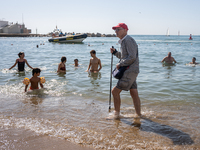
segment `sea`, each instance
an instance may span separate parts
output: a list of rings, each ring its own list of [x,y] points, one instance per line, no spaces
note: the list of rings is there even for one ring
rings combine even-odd
[[[141,118],[136,117],[132,99],[128,91],[121,91],[121,118],[118,120],[109,120],[105,119],[114,111],[113,98],[111,96],[111,110],[109,113],[110,82],[113,88],[118,80],[114,78],[111,80],[111,64],[114,69],[119,60],[114,56],[112,65],[110,49],[113,45],[118,51],[120,47],[117,37],[88,37],[81,43],[52,43],[48,42],[48,37],[0,37],[0,53],[1,51],[0,67],[0,149],[16,149],[22,145],[28,145],[30,140],[29,136],[33,135],[39,137],[46,136],[96,149],[122,150],[143,149],[200,149],[200,65],[189,65],[193,57],[196,57],[196,62],[200,62],[200,36],[193,36],[193,40],[189,40],[189,35],[173,35],[169,36],[161,35],[130,35],[137,41],[139,52],[140,72],[137,78],[138,91],[141,102],[141,110],[143,117]],[[44,89],[37,90],[36,92],[24,92],[25,86],[22,82],[25,77],[32,78],[32,71],[26,64],[24,72],[17,72],[17,66],[10,70],[8,70],[15,62],[18,57],[18,52],[25,52],[25,58],[32,67],[37,67],[41,69],[40,77],[45,77]],[[99,73],[94,73],[86,72],[91,57],[89,52],[96,49],[96,56],[101,60],[102,68]],[[62,56],[67,56],[66,69],[66,74],[57,74],[58,65]],[[167,55],[169,51],[178,63],[172,66],[161,63],[162,59]],[[28,136],[19,138],[12,137],[24,131],[28,132]],[[74,59],[79,59],[79,67],[74,67]]]

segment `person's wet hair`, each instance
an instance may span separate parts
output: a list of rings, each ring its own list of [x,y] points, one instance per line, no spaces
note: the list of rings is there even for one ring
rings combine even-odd
[[[74,63],[76,61],[78,61],[78,59],[74,59]]]
[[[24,55],[24,52],[19,52],[18,54],[19,58],[23,53]]]
[[[41,72],[42,71],[38,68],[33,68],[32,73],[33,77],[35,73],[36,73],[36,74]]]
[[[193,58],[196,62],[196,58],[194,57]]]
[[[61,58],[61,62],[62,62],[66,61],[66,57],[64,56],[62,57]]]
[[[91,50],[90,53],[92,54],[96,54],[96,51],[95,50]]]

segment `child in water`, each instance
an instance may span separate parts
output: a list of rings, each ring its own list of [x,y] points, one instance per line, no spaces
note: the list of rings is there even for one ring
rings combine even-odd
[[[90,62],[87,70],[85,71],[88,71],[96,73],[100,71],[101,69],[102,68],[100,59],[96,57],[96,51],[95,50],[91,50],[90,52],[92,59],[91,57]],[[99,69],[98,67],[99,65]],[[91,70],[90,68],[91,66]]]
[[[24,59],[25,55],[24,52],[21,52],[18,54],[19,58],[20,59],[16,59],[16,61],[14,65],[10,68],[8,69],[10,70],[18,64],[18,71],[24,71],[25,66],[25,62],[28,66],[29,67],[32,69],[33,69],[28,63],[26,59]]]
[[[57,72],[60,73],[58,72],[62,73],[66,73],[66,69],[65,64],[67,60],[66,57],[63,56],[61,59],[61,62],[59,63]]]
[[[79,66],[78,61],[78,59],[74,59],[74,66],[77,67]]]
[[[194,57],[193,56],[192,60],[193,61],[188,64],[196,64],[194,65],[198,64],[200,64],[196,62],[196,58]]]
[[[43,84],[40,82],[40,78],[37,76],[41,76],[40,75],[41,70],[38,68],[33,68],[32,73],[33,76],[30,78],[30,84],[31,82],[30,90],[32,90],[39,89],[38,84],[39,83],[40,83],[40,87],[43,88]],[[27,86],[26,84],[25,89],[25,93],[27,90],[28,84]]]

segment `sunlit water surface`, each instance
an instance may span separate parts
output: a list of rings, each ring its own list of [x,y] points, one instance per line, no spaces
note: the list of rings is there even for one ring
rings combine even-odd
[[[122,118],[119,120],[106,120],[105,118],[109,116],[108,107],[110,83],[111,54],[109,53],[111,45],[119,50],[118,38],[114,37],[89,37],[81,44],[69,44],[49,43],[47,37],[23,38],[0,38],[1,63],[0,70],[0,121],[1,133],[0,149],[8,148],[12,145],[6,138],[4,134],[5,130],[14,129],[24,129],[32,131],[40,136],[46,135],[67,140],[71,142],[88,146],[99,149],[173,149],[196,149],[200,148],[200,66],[187,65],[195,55],[197,62],[200,62],[200,36],[194,36],[192,40],[188,40],[188,36],[133,36],[139,46],[140,73],[137,79],[139,95],[141,100],[142,108],[142,113],[145,117],[141,119],[135,118],[135,112],[129,92],[123,91],[121,94],[122,103],[121,108]],[[24,73],[18,73],[16,67],[11,70],[8,70],[14,63],[18,56],[17,55],[20,51],[24,51],[29,64],[33,67],[38,67],[42,69],[41,76],[45,76],[46,82],[43,86],[47,89],[28,94],[24,93],[24,87],[22,80],[26,77],[30,78],[32,74],[31,69],[26,66]],[[98,59],[100,57],[103,67],[101,72],[97,74],[86,73],[90,57],[90,50],[96,50]],[[178,63],[173,66],[164,66],[160,61],[166,56],[169,50]],[[57,74],[56,72],[61,56],[67,56],[67,61],[66,66],[67,74]],[[75,57],[79,60],[79,67],[75,68],[73,65]],[[115,57],[113,63],[113,69],[118,61]],[[115,86],[117,79],[112,79],[112,85]],[[35,48],[37,44],[40,48]]]

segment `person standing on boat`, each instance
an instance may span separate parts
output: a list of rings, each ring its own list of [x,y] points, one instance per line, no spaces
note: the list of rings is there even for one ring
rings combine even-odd
[[[166,64],[170,64],[177,63],[175,59],[171,56],[171,52],[168,52],[168,56],[164,57],[162,61],[160,62],[165,62]]]
[[[52,36],[52,38],[56,37],[55,33],[53,33]]]
[[[121,79],[119,79],[117,85],[112,89],[112,93],[114,100],[114,107],[115,111],[114,114],[113,119],[118,119],[120,116],[120,107],[121,103],[120,94],[122,90],[128,91],[129,89],[130,93],[131,97],[132,97],[136,113],[139,116],[141,116],[141,108],[140,99],[138,95],[138,93],[136,79],[138,75],[139,71],[139,65],[138,50],[138,46],[134,39],[131,36],[127,35],[128,29],[127,25],[124,23],[120,23],[116,26],[112,27],[113,30],[115,30],[116,34],[120,39],[118,43],[121,44],[121,52],[119,52],[115,49],[114,48],[110,48],[111,53],[121,60],[120,61],[116,66],[117,69],[124,66],[129,66],[129,67],[124,73]]]
[[[62,37],[63,35],[62,30],[59,35],[59,37]]]

